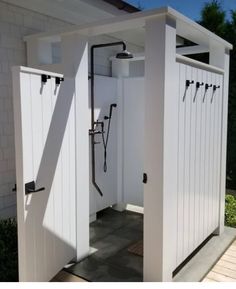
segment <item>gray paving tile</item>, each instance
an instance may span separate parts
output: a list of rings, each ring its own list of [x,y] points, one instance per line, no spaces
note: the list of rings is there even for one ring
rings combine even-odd
[[[112,233],[115,236],[127,239],[134,243],[137,241],[142,239],[143,237],[143,232],[140,230],[136,229],[136,227],[126,227],[126,226],[119,229],[118,229]]]
[[[141,218],[134,218],[136,219],[129,220],[126,223],[125,227],[130,228],[131,228],[142,231],[143,233],[143,219]]]
[[[109,208],[98,214],[98,219],[90,225],[90,243],[92,247],[96,249],[96,251],[80,262],[67,269],[68,271],[89,281],[98,282],[141,282],[143,277],[143,258],[135,255],[128,252],[128,246],[143,238],[143,215],[127,211],[121,212],[113,211],[115,210]]]
[[[108,215],[108,214],[103,216],[99,219],[96,221],[97,225],[108,227],[114,230],[118,229],[119,228],[127,225],[127,222],[126,215],[123,214],[118,212],[115,212],[115,215]]]
[[[110,226],[105,226],[102,224],[96,224],[96,226],[90,226],[90,244],[92,245],[97,241],[100,239],[101,239],[112,233],[114,230],[115,229],[108,227]]]
[[[137,282],[142,281],[142,277],[137,271],[130,269],[132,270],[127,271],[126,268],[121,268],[107,263],[97,259],[92,256],[89,256],[91,257],[85,259],[79,263],[73,266],[69,271],[76,275],[77,275],[89,281],[96,282]]]
[[[111,234],[106,237],[93,243],[93,248],[97,249],[98,251],[93,254],[95,256],[102,259],[107,259],[107,258],[112,256],[122,249],[130,245],[133,242],[129,239],[126,239],[118,236],[116,235]]]
[[[122,268],[126,268],[127,272],[128,271],[131,269],[135,271],[142,277],[143,275],[143,258],[140,256],[128,252],[127,248],[124,249],[120,251],[116,254],[106,259],[106,262]]]

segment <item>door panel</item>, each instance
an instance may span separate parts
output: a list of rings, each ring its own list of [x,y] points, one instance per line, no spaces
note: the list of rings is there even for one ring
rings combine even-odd
[[[76,256],[76,174],[75,109],[74,80],[66,79],[59,85],[54,84],[56,75],[52,74],[45,84],[41,82],[41,73],[51,74],[28,68],[16,68],[13,72],[15,133],[17,188],[17,205],[19,260],[19,273],[20,281],[48,281],[72,259]],[[25,195],[25,184],[35,180],[36,189],[43,187],[46,188],[39,192]]]

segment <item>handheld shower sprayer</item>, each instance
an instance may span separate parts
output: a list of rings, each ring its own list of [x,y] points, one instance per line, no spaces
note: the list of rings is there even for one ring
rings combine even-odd
[[[104,116],[104,120],[108,120],[107,132],[106,137],[106,141],[104,135],[105,134],[102,134],[104,150],[104,163],[103,168],[104,172],[107,172],[107,148],[109,137],[111,121],[112,116],[113,108],[116,108],[117,106],[117,104],[113,103],[111,104],[110,105],[109,116]]]
[[[110,107],[113,108],[113,107],[116,108],[117,106],[117,104],[115,103],[111,104]]]
[[[112,116],[113,107],[114,108],[118,107],[117,106],[117,104],[113,103],[110,105],[109,116],[104,116],[104,119],[107,120],[111,118]]]

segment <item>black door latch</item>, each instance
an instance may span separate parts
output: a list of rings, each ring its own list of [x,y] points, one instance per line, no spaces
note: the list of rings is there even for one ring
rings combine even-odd
[[[28,194],[39,192],[45,190],[45,189],[46,188],[42,187],[38,189],[36,189],[36,185],[34,181],[30,182],[25,184],[25,192],[26,196]]]
[[[15,182],[13,189],[12,187],[12,192],[16,192],[17,190],[17,186]]]
[[[147,182],[147,174],[145,173],[143,173],[143,183],[146,184]]]

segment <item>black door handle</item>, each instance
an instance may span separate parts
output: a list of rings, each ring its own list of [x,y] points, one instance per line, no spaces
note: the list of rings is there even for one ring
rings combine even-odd
[[[45,188],[43,187],[36,189],[36,186],[34,181],[30,182],[25,184],[25,192],[26,196],[28,194],[39,192],[45,190]]]

